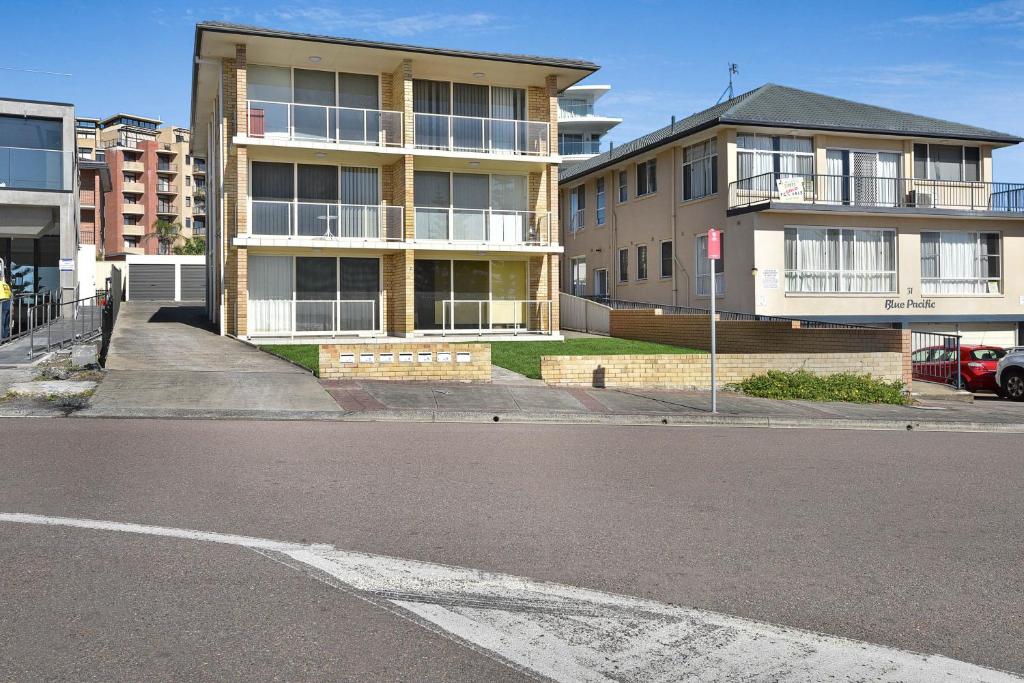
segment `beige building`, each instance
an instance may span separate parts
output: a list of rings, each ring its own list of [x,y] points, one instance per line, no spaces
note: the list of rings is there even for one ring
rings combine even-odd
[[[88,167],[104,162],[110,174],[110,186],[100,194],[92,187],[83,187],[82,193],[92,192],[87,203],[83,194],[83,224],[99,251],[109,258],[132,254],[157,254],[166,248],[151,236],[156,220],[165,220],[180,225],[182,239],[205,234],[205,161],[190,156],[190,129],[163,125],[161,120],[132,114],[119,113],[104,119],[82,118],[76,119],[76,142],[78,159]]]
[[[775,85],[766,85],[574,166],[562,168],[560,180],[564,251],[562,287],[570,293],[699,308],[708,308],[712,268],[706,257],[706,233],[711,226],[723,230],[723,259],[713,268],[719,308],[731,311],[842,322],[892,325],[916,330],[962,334],[964,343],[1024,344],[1024,270],[1024,185],[993,181],[993,151],[1022,141],[1013,135],[872,106]]]
[[[216,23],[197,25],[192,98],[193,153],[209,160],[210,187],[224,190],[209,195],[209,313],[223,333],[250,339],[290,341],[346,337],[382,340],[393,337],[553,338],[558,336],[559,231],[557,221],[557,97],[561,91],[598,69],[594,64],[573,60],[437,49],[316,36]]]

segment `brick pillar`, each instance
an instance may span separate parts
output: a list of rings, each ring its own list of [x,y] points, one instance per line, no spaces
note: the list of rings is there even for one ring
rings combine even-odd
[[[528,295],[530,300],[544,302],[552,299],[552,295],[557,289],[552,289],[551,283],[552,273],[557,279],[557,255],[552,255],[531,256],[529,263],[529,284]],[[549,319],[542,305],[531,305],[529,312],[529,324],[531,329],[540,329],[544,331],[556,331],[558,327],[557,299],[551,303],[551,315]]]
[[[411,59],[405,59],[391,75],[391,103],[394,110],[403,112],[404,145],[409,146],[414,143],[414,129],[412,74],[412,63]]]
[[[234,237],[248,232],[248,167],[247,148],[235,145],[232,140],[237,135],[245,135],[247,131],[247,117],[246,50],[245,45],[236,45],[234,58],[223,60],[224,80],[224,109],[226,136],[226,162],[223,182],[224,190],[223,206],[224,224],[223,246],[225,253],[225,275],[224,280],[226,333],[238,336],[247,335],[247,250],[233,246]]]
[[[414,156],[405,154],[401,159],[391,166],[395,196],[395,201],[404,207],[404,226],[403,237],[407,241],[415,238],[414,184]]]
[[[414,329],[413,309],[414,303],[414,252],[410,250],[401,250],[384,256],[384,274],[386,307],[385,316],[388,334],[396,336],[408,336]]]

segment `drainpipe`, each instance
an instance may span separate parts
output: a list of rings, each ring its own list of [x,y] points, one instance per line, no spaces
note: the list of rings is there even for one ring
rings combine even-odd
[[[670,235],[672,242],[672,252],[673,262],[676,260],[676,243],[678,192],[678,181],[677,174],[678,162],[677,157],[678,145],[673,145],[672,152],[672,199],[671,214]],[[677,273],[678,269],[673,263],[672,275],[672,306],[678,306],[678,288]],[[676,119],[673,114],[672,121],[671,132],[674,133]]]

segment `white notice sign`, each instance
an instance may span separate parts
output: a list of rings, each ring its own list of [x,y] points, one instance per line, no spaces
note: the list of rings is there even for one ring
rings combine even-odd
[[[767,290],[778,290],[780,285],[779,278],[779,270],[774,268],[770,268],[761,270],[762,276],[762,289]]]
[[[75,268],[74,258],[59,258],[59,272],[73,272]]]
[[[804,183],[803,178],[780,178],[776,180],[778,191],[778,198],[780,202],[800,202],[804,201]]]

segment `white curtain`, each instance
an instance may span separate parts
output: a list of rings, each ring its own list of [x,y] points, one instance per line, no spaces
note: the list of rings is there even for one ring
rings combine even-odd
[[[787,291],[798,292],[840,292],[839,268],[840,264],[839,241],[839,230],[823,228],[786,229],[787,253]]]
[[[979,276],[979,253],[977,233],[949,231],[922,233],[922,288],[924,293],[933,294],[961,293],[966,294],[979,294],[987,292],[988,282]]]
[[[895,233],[887,230],[842,230],[843,258],[843,292],[861,292],[882,293],[895,291]]]
[[[896,291],[896,244],[894,231],[865,229],[845,230],[833,228],[787,228],[785,234],[785,259],[787,291],[827,293],[834,292],[861,292],[882,293]]]
[[[901,159],[901,154],[895,153],[878,152],[876,171],[878,177],[877,200],[878,205],[898,207],[901,191],[899,179],[899,166]]]
[[[380,237],[380,227],[381,211],[379,207],[379,170],[374,168],[342,167],[340,175],[340,208],[338,226],[339,236],[374,239]]]
[[[290,333],[292,329],[292,258],[287,256],[250,256],[248,263],[248,277],[250,321],[250,333]]]
[[[492,149],[510,151],[526,149],[526,126],[517,122],[526,119],[525,90],[517,88],[497,87],[492,87],[490,112],[492,120],[490,133]]]
[[[490,179],[490,202],[492,211],[490,227],[490,238],[492,242],[515,243],[527,241],[529,216],[526,212],[528,201],[526,176],[514,175],[492,175]]]
[[[821,179],[822,186],[821,190],[823,202],[842,203],[845,197],[844,188],[848,180],[844,175],[844,163],[847,154],[846,150],[828,149],[826,153],[826,177]]]

